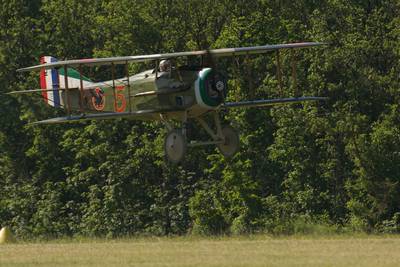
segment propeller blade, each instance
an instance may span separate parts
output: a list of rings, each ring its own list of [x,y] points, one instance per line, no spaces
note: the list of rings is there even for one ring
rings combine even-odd
[[[217,81],[216,77],[217,73],[217,69],[214,58],[210,51],[210,49],[207,49],[206,52],[207,62],[212,70],[211,78],[212,82],[212,89],[218,93],[218,95],[222,101],[223,104],[225,104],[225,100],[226,96],[224,94],[224,86],[223,86],[220,88],[218,88],[218,86],[216,82]]]

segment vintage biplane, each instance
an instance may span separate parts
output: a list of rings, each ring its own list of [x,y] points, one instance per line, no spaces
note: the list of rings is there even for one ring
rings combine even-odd
[[[323,97],[308,96],[285,98],[250,100],[239,102],[226,102],[227,90],[227,79],[223,73],[216,69],[214,62],[215,58],[259,54],[271,52],[276,52],[277,80],[282,87],[282,78],[281,63],[279,51],[283,49],[297,49],[323,45],[323,43],[311,42],[284,44],[196,51],[146,55],[72,60],[58,61],[55,57],[45,56],[41,58],[40,65],[19,69],[20,72],[29,71],[40,71],[40,89],[13,92],[9,94],[20,94],[36,92],[40,93],[47,104],[56,108],[66,109],[67,116],[54,118],[36,122],[35,124],[52,124],[101,119],[128,118],[140,120],[158,120],[165,124],[168,130],[165,140],[164,146],[166,157],[170,162],[177,163],[181,161],[185,154],[188,146],[216,145],[224,156],[231,157],[239,150],[239,137],[237,131],[229,125],[223,126],[220,121],[220,111],[235,108],[261,107],[282,104],[324,100]],[[105,65],[111,66],[111,80],[102,82],[94,82],[82,74],[82,67]],[[187,134],[187,121],[196,121],[209,135],[211,139],[207,141],[189,141]],[[133,75],[129,74],[129,63],[155,61],[155,68]],[[178,58],[197,58],[197,64],[172,64]],[[116,67],[124,69],[124,78],[116,78]],[[296,84],[296,75],[293,68],[292,78]],[[211,116],[211,125],[204,117]]]

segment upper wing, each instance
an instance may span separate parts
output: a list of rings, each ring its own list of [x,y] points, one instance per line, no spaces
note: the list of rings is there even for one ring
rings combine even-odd
[[[329,98],[323,97],[299,97],[295,98],[284,98],[278,99],[256,100],[249,101],[235,102],[228,102],[224,103],[221,107],[226,109],[231,108],[236,108],[240,107],[243,108],[258,107],[273,106],[271,105],[287,104],[303,102],[308,101],[319,101],[326,100]]]
[[[302,43],[296,43],[282,44],[258,46],[249,47],[229,48],[206,50],[193,51],[172,53],[144,55],[135,56],[113,57],[105,58],[83,59],[61,61],[43,64],[20,69],[17,71],[31,71],[55,68],[67,65],[71,67],[76,67],[80,65],[85,65],[89,66],[94,65],[125,64],[128,62],[141,62],[186,56],[200,56],[209,54],[216,57],[222,57],[238,55],[258,54],[281,49],[291,49],[325,45],[325,43],[313,42],[304,42]]]

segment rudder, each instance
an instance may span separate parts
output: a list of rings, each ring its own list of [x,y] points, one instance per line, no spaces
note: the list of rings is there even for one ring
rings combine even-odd
[[[63,105],[60,95],[60,91],[59,74],[57,69],[42,69],[40,73],[40,85],[42,90],[42,96],[46,103],[51,106],[55,107],[59,107]],[[39,59],[41,64],[49,63],[59,61],[55,58],[50,56],[44,56]]]

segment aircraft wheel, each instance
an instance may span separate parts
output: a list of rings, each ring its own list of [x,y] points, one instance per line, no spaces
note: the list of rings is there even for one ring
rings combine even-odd
[[[221,154],[228,158],[232,157],[238,152],[240,144],[238,132],[232,127],[230,126],[225,126],[222,128],[222,132],[225,138],[225,142],[221,144],[218,144],[218,148]]]
[[[187,143],[185,138],[182,134],[180,130],[171,130],[167,135],[165,138],[164,147],[165,154],[168,160],[169,161],[176,164],[180,162],[184,157],[186,153],[187,147]]]

